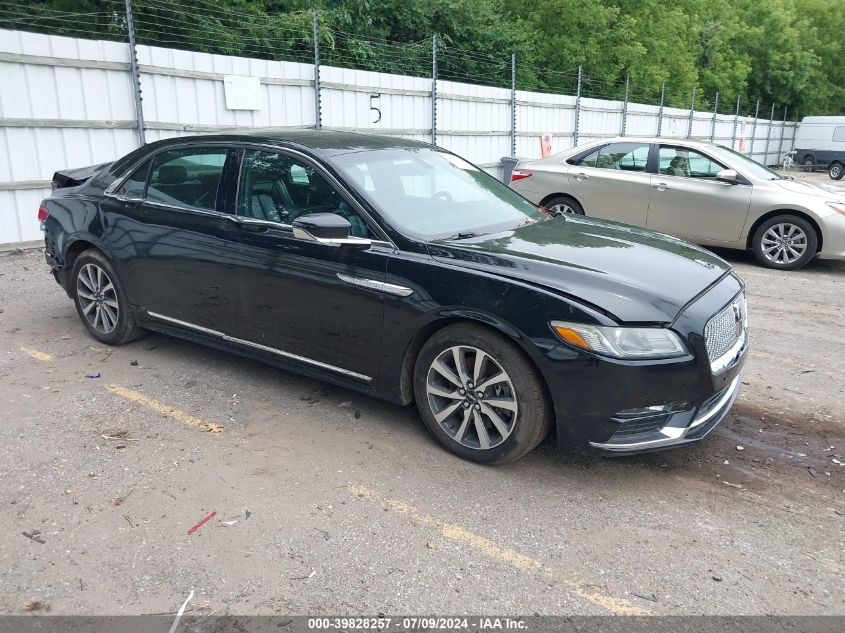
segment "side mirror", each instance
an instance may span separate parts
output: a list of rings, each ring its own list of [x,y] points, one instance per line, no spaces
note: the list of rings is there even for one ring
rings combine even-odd
[[[720,171],[716,175],[716,179],[719,181],[728,183],[733,184],[737,184],[738,180],[738,173],[734,170],[729,169],[725,169]]]
[[[351,225],[347,219],[339,215],[331,213],[315,213],[300,216],[293,221],[293,234],[295,238],[327,245],[369,247],[372,242],[368,239],[349,236]]]

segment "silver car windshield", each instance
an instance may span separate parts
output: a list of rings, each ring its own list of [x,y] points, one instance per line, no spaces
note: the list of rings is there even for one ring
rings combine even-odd
[[[482,170],[453,154],[426,148],[395,148],[391,149],[355,152],[335,157],[333,161],[350,181],[379,211],[394,227],[411,236],[422,240],[461,239],[507,230],[547,219],[534,205]]]
[[[784,179],[783,176],[743,154],[732,149],[719,145],[714,149],[714,153],[721,156],[726,159],[736,161],[739,165],[740,170],[749,177],[764,180],[777,180]]]

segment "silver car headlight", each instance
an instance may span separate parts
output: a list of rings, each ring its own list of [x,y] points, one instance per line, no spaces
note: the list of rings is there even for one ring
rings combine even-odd
[[[559,321],[553,321],[549,324],[560,339],[578,348],[598,354],[621,359],[653,359],[683,356],[689,353],[678,335],[671,330],[659,327],[619,327],[597,326]]]

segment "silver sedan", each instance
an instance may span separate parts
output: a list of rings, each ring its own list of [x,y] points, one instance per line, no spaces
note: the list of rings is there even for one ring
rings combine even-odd
[[[677,236],[699,244],[740,249],[751,249],[762,265],[785,270],[801,268],[816,256],[823,259],[845,259],[845,190],[832,187],[828,189],[784,177],[740,153],[712,143],[687,140],[625,137],[605,140],[577,147],[544,159],[519,161],[511,176],[511,187],[533,202],[556,212],[581,214],[643,227]]]

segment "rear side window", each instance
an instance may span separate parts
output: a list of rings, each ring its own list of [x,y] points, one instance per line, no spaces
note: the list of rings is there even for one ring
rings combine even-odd
[[[845,126],[838,126],[834,128],[832,140],[835,141],[845,142]]]
[[[608,169],[641,172],[645,172],[647,166],[649,151],[649,145],[636,143],[613,143],[602,147],[584,157],[575,164],[582,166]]]
[[[173,206],[183,206],[214,211],[222,173],[227,154],[224,148],[192,148],[162,152],[154,157],[146,194],[149,200]]]
[[[149,159],[131,175],[123,184],[117,194],[133,199],[143,199],[145,196],[145,187],[150,168],[151,162]]]

